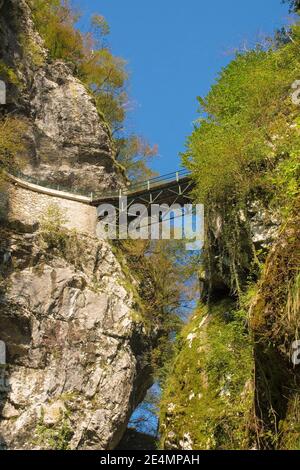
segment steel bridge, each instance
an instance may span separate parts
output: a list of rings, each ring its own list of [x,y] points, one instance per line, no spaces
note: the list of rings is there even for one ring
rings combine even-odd
[[[191,173],[187,170],[182,170],[157,177],[138,183],[132,184],[128,187],[109,194],[93,195],[92,205],[97,207],[103,204],[110,204],[119,210],[121,205],[126,201],[126,207],[121,208],[122,211],[127,210],[134,204],[143,204],[149,211],[151,204],[156,204],[160,205],[165,204],[171,205],[176,204],[183,206],[192,202],[191,192],[194,187],[194,183],[191,177]]]

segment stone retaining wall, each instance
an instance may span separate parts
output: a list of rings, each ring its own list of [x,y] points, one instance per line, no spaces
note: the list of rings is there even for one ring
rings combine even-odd
[[[96,208],[89,205],[88,198],[86,198],[86,202],[68,199],[54,195],[58,191],[53,191],[53,195],[49,189],[48,194],[38,192],[31,189],[29,184],[26,188],[26,182],[22,187],[11,179],[7,183],[5,190],[1,197],[0,206],[7,211],[9,220],[17,220],[25,224],[33,224],[39,221],[41,217],[46,211],[48,207],[54,204],[58,207],[65,213],[67,221],[66,226],[70,229],[75,229],[79,232],[88,234],[94,236],[96,228],[97,216]]]

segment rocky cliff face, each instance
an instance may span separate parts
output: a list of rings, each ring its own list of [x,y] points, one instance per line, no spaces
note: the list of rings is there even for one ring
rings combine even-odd
[[[6,342],[8,367],[3,372],[5,376],[1,391],[1,412],[0,431],[2,448],[17,449],[41,448],[100,449],[113,449],[122,436],[131,413],[142,398],[151,382],[151,372],[145,358],[150,348],[150,339],[145,331],[133,296],[124,286],[128,282],[108,244],[85,236],[80,239],[81,262],[77,256],[76,267],[58,254],[50,255],[47,246],[41,246],[38,234],[1,231],[1,272],[3,279],[1,293],[0,328],[1,340]]]
[[[109,129],[98,113],[92,98],[82,83],[73,76],[70,66],[60,61],[50,61],[44,48],[42,40],[35,30],[30,14],[30,10],[25,0],[1,0],[0,5],[0,60],[13,69],[17,78],[8,84],[7,110],[23,117],[28,125],[27,140],[27,149],[24,158],[26,166],[24,172],[37,178],[66,188],[83,190],[87,193],[104,188],[114,189],[125,183],[124,173],[114,159],[114,150]]]
[[[231,203],[213,204],[207,207],[206,212],[207,223],[206,236],[207,249],[206,254],[207,277],[205,281],[208,297],[219,299],[228,296],[232,293],[238,294],[240,289],[247,283],[250,272],[258,261],[257,252],[267,253],[269,249],[275,241],[279,231],[281,220],[280,214],[274,210],[269,209],[267,204],[257,198],[249,202],[243,209],[237,210]]]
[[[234,211],[230,205],[211,206],[207,214],[206,264],[205,295],[190,321],[182,331],[178,345],[178,351],[164,390],[161,406],[161,446],[165,449],[204,450],[299,449],[299,370],[291,361],[291,348],[294,344],[294,354],[299,355],[298,343],[294,343],[299,331],[299,273],[300,251],[299,226],[299,200],[295,200],[294,211],[289,221],[280,225],[280,215],[267,207],[257,199],[244,211]]]
[[[126,269],[126,275],[108,243],[86,235],[54,229],[54,240],[44,239],[38,224],[22,223],[15,214],[15,221],[2,222],[0,240],[0,340],[6,344],[7,364],[0,369],[0,440],[2,449],[113,449],[121,439],[132,411],[139,404],[151,382],[151,371],[148,358],[154,339],[145,329],[135,288],[136,282]],[[4,110],[25,119],[28,126],[24,172],[65,187],[91,191],[102,188],[111,189],[125,184],[122,172],[114,160],[114,151],[108,128],[99,117],[91,97],[66,64],[49,61],[41,39],[34,30],[27,3],[23,0],[0,0],[0,50],[2,63],[13,69],[16,77],[8,86],[8,102]],[[26,50],[26,42],[35,45],[34,55]],[[11,212],[16,201],[21,208],[22,200],[11,200],[8,206]],[[33,213],[38,205],[38,194],[34,193]],[[49,207],[53,201],[49,195]],[[48,202],[43,198],[43,207]],[[37,214],[31,214],[34,221]]]

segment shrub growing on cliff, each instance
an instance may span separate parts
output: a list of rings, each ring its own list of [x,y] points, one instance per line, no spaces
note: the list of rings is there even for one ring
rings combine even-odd
[[[82,264],[82,258],[85,246],[83,241],[75,230],[70,230],[66,228],[68,220],[64,211],[62,211],[56,204],[50,204],[40,219],[40,241],[43,248],[49,253],[55,254],[56,251],[77,268],[81,268]]]
[[[207,232],[206,243],[213,256],[206,256],[205,263],[210,277],[214,273],[231,292],[240,296],[247,283],[247,277],[256,278],[259,273],[261,260],[255,250],[251,225],[249,219],[253,208],[258,200],[261,207],[260,215],[268,213],[270,206],[276,216],[288,217],[299,192],[300,169],[300,107],[297,103],[300,68],[299,50],[300,44],[300,24],[296,24],[289,32],[289,38],[278,45],[271,42],[269,48],[257,47],[253,50],[245,53],[239,53],[229,65],[223,69],[216,83],[205,98],[199,98],[201,116],[196,123],[194,131],[187,141],[187,148],[182,160],[191,170],[196,183],[195,198],[206,205]],[[217,237],[214,223],[218,219],[222,226]]]
[[[24,138],[24,134],[26,130],[26,123],[20,119],[16,118],[9,117],[4,119],[0,121],[0,178],[1,176],[1,172],[4,170],[10,171],[16,168],[20,163],[20,159],[17,163],[17,157],[21,154],[25,147]]]
[[[0,60],[0,76],[6,83],[10,83],[16,85],[20,84],[19,83],[18,77],[16,75],[14,71],[11,67],[7,66],[3,60]]]
[[[273,171],[279,159],[288,158],[291,152],[298,151],[300,145],[298,120],[299,108],[291,101],[292,83],[299,78],[300,70],[299,50],[300,40],[300,26],[296,25],[292,30],[293,40],[277,49],[264,50],[259,48],[244,54],[240,54],[222,71],[218,80],[205,99],[199,98],[200,110],[203,114],[196,125],[193,133],[187,141],[187,150],[183,157],[184,163],[191,168],[198,183],[196,193],[198,198],[205,201],[209,197],[220,200],[228,195],[235,195],[240,198],[248,194],[251,189],[260,185],[265,173]]]

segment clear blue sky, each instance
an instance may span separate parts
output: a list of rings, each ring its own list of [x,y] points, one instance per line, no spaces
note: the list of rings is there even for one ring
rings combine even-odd
[[[84,29],[91,14],[98,13],[105,16],[111,27],[110,43],[113,53],[127,59],[130,76],[129,92],[133,109],[128,115],[127,131],[139,133],[144,136],[153,144],[158,144],[160,156],[153,168],[163,174],[174,170],[180,166],[179,152],[183,150],[186,137],[191,133],[193,121],[197,118],[197,96],[206,94],[223,66],[231,60],[235,50],[244,44],[249,46],[288,21],[288,10],[286,5],[282,5],[280,0],[207,0],[74,0],[83,14],[80,24]]]

